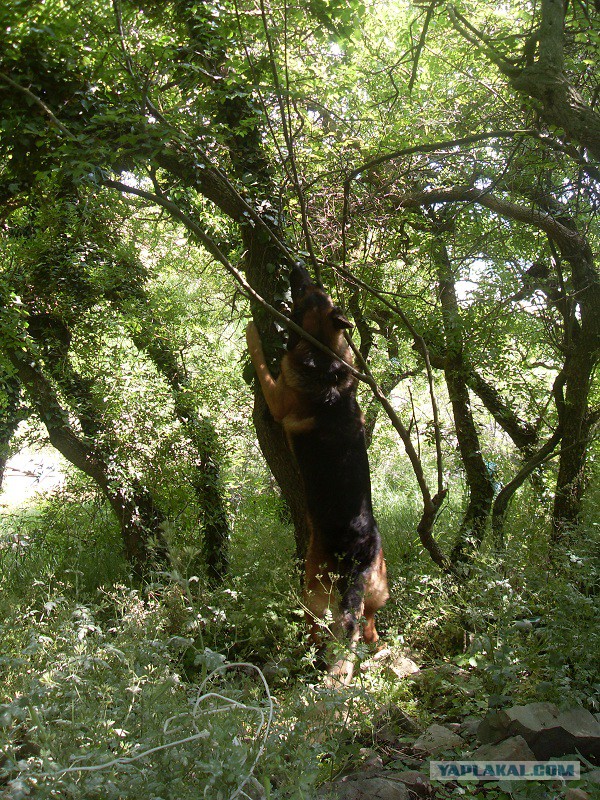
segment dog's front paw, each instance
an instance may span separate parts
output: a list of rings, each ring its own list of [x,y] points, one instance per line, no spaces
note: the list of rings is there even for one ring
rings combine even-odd
[[[253,349],[258,344],[260,344],[260,338],[257,327],[253,321],[250,321],[246,328],[246,339],[249,349]]]

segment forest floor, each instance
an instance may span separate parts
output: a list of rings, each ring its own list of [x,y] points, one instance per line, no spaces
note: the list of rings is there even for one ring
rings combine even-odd
[[[388,536],[387,547],[392,598],[379,615],[382,644],[379,653],[359,644],[354,680],[348,688],[327,688],[314,651],[305,642],[299,576],[294,567],[293,540],[273,505],[258,497],[240,510],[232,544],[230,575],[220,589],[212,589],[187,569],[195,550],[174,538],[174,568],[137,587],[120,554],[118,534],[102,503],[77,488],[60,487],[45,500],[3,509],[0,524],[0,797],[4,800],[59,798],[78,800],[184,800],[188,798],[314,800],[331,796],[348,800],[407,800],[462,797],[483,800],[586,800],[600,796],[594,759],[577,753],[583,775],[579,781],[436,781],[430,775],[431,760],[470,759],[479,745],[476,727],[489,712],[541,701],[594,716],[600,712],[598,570],[591,537],[583,534],[560,569],[550,567],[532,531],[525,547],[508,550],[503,563],[483,555],[470,584],[457,587],[438,573],[413,546],[396,547]],[[382,514],[384,533],[393,524]]]

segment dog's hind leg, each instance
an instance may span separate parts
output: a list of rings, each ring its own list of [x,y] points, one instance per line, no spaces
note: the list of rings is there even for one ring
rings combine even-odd
[[[382,550],[380,550],[371,570],[366,580],[364,606],[364,613],[365,623],[363,627],[363,638],[366,643],[373,644],[379,640],[379,635],[375,626],[375,614],[385,603],[389,597],[386,568]]]
[[[352,680],[356,655],[356,648],[361,634],[359,621],[364,614],[364,578],[362,574],[354,574],[350,578],[350,584],[343,593],[334,629],[334,634],[338,647],[343,647],[344,651],[328,669],[328,685],[348,685]]]
[[[340,654],[338,658],[328,669],[327,686],[347,686],[351,681],[353,676],[356,657],[356,649],[360,634],[359,619],[362,612],[348,610],[343,613],[339,626],[342,630],[342,635],[336,638],[335,646],[344,648],[344,652]]]

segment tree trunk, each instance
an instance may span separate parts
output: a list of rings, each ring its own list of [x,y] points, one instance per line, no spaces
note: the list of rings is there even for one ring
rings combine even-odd
[[[564,70],[565,12],[567,5],[561,0],[541,0],[541,24],[538,31],[539,41],[539,58],[516,75],[511,69],[504,70],[515,89],[537,101],[542,117],[549,124],[565,131],[569,137],[586,148],[595,159],[600,159],[600,115],[591,107],[587,105],[583,98],[569,82]]]
[[[564,406],[559,418],[562,431],[561,448],[552,519],[552,539],[556,543],[578,523],[581,509],[581,502],[585,486],[585,469],[589,431],[588,404],[591,381],[595,360],[587,345],[583,343],[565,362],[565,385]]]
[[[487,466],[482,456],[478,433],[473,419],[466,377],[468,372],[464,364],[462,324],[456,294],[452,266],[444,243],[438,235],[433,240],[433,257],[437,270],[444,331],[446,341],[444,374],[451,404],[457,440],[469,492],[468,504],[460,528],[458,538],[452,553],[452,562],[464,562],[468,552],[480,546],[484,537],[494,495],[494,486]]]
[[[568,298],[571,311],[565,318],[565,332],[563,346],[566,356],[561,374],[565,390],[564,396],[560,400],[561,392],[554,392],[562,436],[562,441],[553,515],[553,538],[555,542],[577,522],[580,514],[586,456],[590,425],[589,395],[592,375],[600,355],[600,277],[595,267],[593,253],[586,237],[578,231],[574,221],[563,211],[558,203],[547,197],[543,204],[530,206],[518,205],[487,191],[483,192],[470,186],[455,186],[450,188],[429,190],[404,196],[399,203],[400,208],[430,207],[434,204],[469,201],[478,203],[505,217],[533,226],[545,233],[558,249],[562,258],[569,264],[571,271],[571,285],[568,289]]]
[[[254,391],[254,402],[253,419],[260,448],[280,488],[294,524],[296,552],[299,559],[303,560],[308,543],[309,531],[302,481],[296,462],[286,443],[282,426],[274,421],[268,409],[260,388],[256,381]],[[269,241],[264,241],[264,235],[249,226],[243,229],[244,242],[246,249],[246,274],[249,282],[258,293],[270,302],[277,304],[274,298],[281,291],[280,284],[287,281],[287,264],[283,261],[281,252]],[[265,353],[273,373],[278,375],[280,358],[283,353],[280,335],[276,334],[271,320],[266,320],[261,313],[256,313],[255,320],[265,346]]]
[[[501,549],[504,545],[504,519],[510,501],[515,493],[525,481],[544,461],[554,450],[561,438],[561,431],[559,426],[545,444],[525,462],[519,471],[510,482],[506,484],[498,494],[494,502],[492,512],[492,526],[496,548]]]
[[[109,298],[121,313],[125,324],[136,347],[147,355],[171,388],[175,414],[183,427],[195,452],[193,473],[191,483],[197,501],[202,531],[203,552],[209,583],[214,586],[221,584],[227,574],[230,528],[223,493],[219,453],[220,449],[217,434],[211,421],[199,416],[197,399],[192,392],[187,376],[181,368],[177,356],[161,333],[160,326],[152,313],[147,295],[141,287],[127,286],[111,292]]]
[[[578,235],[561,247],[562,256],[569,262],[571,269],[573,312],[571,323],[566,330],[564,343],[566,354],[563,372],[564,394],[556,403],[562,432],[561,448],[553,514],[553,541],[557,541],[578,523],[581,509],[581,502],[585,486],[585,467],[590,428],[590,418],[589,399],[592,376],[600,354],[600,279],[594,265],[593,254],[586,240]],[[574,228],[570,220],[564,220],[569,227]]]
[[[0,379],[0,390],[4,396],[4,401],[0,406],[0,491],[2,488],[5,471],[10,451],[10,442],[20,422],[26,419],[27,415],[21,403],[21,387],[19,382],[15,377],[6,376]]]
[[[94,480],[106,498],[118,519],[124,544],[125,554],[139,577],[144,577],[152,562],[164,563],[168,558],[161,526],[164,518],[147,489],[135,481],[129,486],[116,482],[112,476],[110,467],[95,451],[92,446],[73,429],[68,420],[68,414],[61,406],[53,386],[43,374],[33,354],[27,351],[6,348],[6,353],[40,418],[47,430],[51,443],[72,464]]]

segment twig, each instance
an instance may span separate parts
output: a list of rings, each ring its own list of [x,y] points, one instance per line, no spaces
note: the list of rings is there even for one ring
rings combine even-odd
[[[415,52],[411,74],[408,85],[408,94],[411,94],[416,79],[420,57],[422,51],[425,44],[428,29],[438,0],[432,0],[427,10],[425,19],[418,44]]]
[[[55,127],[63,133],[68,139],[75,140],[76,138],[66,126],[56,117],[52,111],[41,99],[27,88],[14,81],[4,73],[0,73],[0,79],[12,87],[23,93],[33,101],[44,113]]]
[[[309,228],[305,197],[299,179],[292,137],[281,88],[273,46],[270,34],[264,0],[260,0],[261,17],[269,54],[269,60],[282,122],[282,127],[289,157],[293,181],[300,208],[302,227],[306,244],[317,282],[321,284],[319,263],[316,258]]]
[[[436,447],[437,491],[442,492],[444,488],[443,473],[443,463],[438,405],[435,394],[433,372],[428,348],[424,339],[415,328],[403,310],[383,296],[379,291],[369,284],[358,278],[345,268],[324,261],[348,281],[362,288],[367,291],[395,314],[402,322],[411,335],[416,348],[424,360],[428,382],[432,410],[435,446]]]

